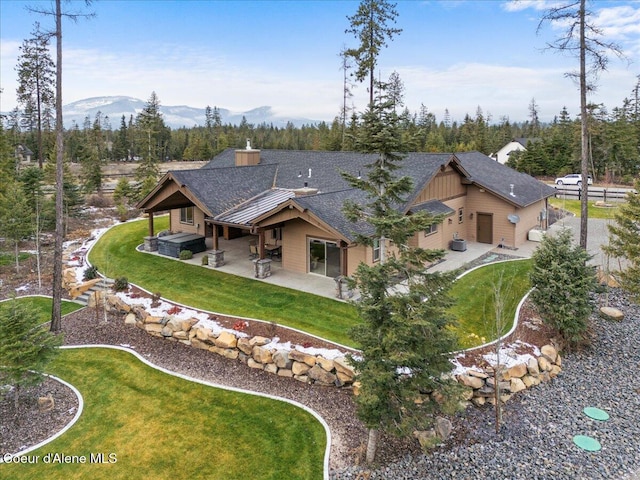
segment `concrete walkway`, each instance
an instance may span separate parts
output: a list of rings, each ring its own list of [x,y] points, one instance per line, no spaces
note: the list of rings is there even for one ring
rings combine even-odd
[[[259,281],[331,298],[336,298],[336,284],[333,278],[311,273],[307,274],[282,270],[281,261],[274,259],[271,263],[271,276]],[[510,255],[516,258],[530,258],[534,251],[539,246],[538,242],[528,241],[516,249],[499,248],[494,245],[472,242],[467,242],[467,248],[466,252],[447,251],[444,260],[430,269],[430,271],[450,271],[461,267],[489,252]],[[248,236],[231,240],[220,239],[220,249],[224,250],[225,264],[215,270],[222,272],[245,277],[255,279],[253,259],[250,257],[249,242],[253,237]],[[604,265],[606,259],[601,250],[601,245],[607,243],[607,220],[589,219],[588,250],[594,257],[592,263],[598,265]],[[576,217],[566,217],[553,224],[549,232],[555,232],[562,228],[569,228],[573,233],[575,241],[579,242],[580,219]],[[187,262],[197,265],[202,265],[202,257],[208,253],[203,251]]]

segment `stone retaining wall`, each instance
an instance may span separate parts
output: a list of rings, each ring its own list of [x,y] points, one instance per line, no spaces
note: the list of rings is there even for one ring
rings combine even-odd
[[[502,402],[506,402],[515,393],[551,380],[561,373],[562,358],[553,345],[545,345],[540,350],[540,356],[536,357],[532,356],[525,362],[517,363],[507,368],[502,368],[498,375],[500,398]],[[467,387],[465,399],[480,407],[486,403],[495,404],[495,370],[490,367],[482,370],[470,367],[464,374],[455,375],[458,382]]]
[[[289,350],[269,348],[272,339],[260,336],[248,337],[240,333],[226,330],[215,332],[210,328],[198,324],[199,320],[194,318],[184,320],[171,315],[152,316],[141,307],[124,303],[118,296],[109,295],[106,300],[112,309],[123,314],[125,323],[133,325],[154,336],[181,343],[212,352],[230,359],[238,359],[251,368],[258,369],[283,377],[289,377],[304,383],[312,383],[327,386],[336,386],[340,387],[353,384],[355,377],[355,372],[344,357],[330,359],[317,355],[313,355],[294,349]]]
[[[215,353],[230,359],[240,360],[251,368],[259,369],[278,376],[292,378],[300,382],[339,387],[352,386],[356,395],[359,387],[354,370],[343,357],[329,359],[319,355],[311,355],[294,348],[290,350],[270,348],[271,339],[259,336],[249,338],[242,333],[225,330],[217,332],[198,324],[198,319],[181,319],[172,315],[152,316],[141,305],[128,305],[117,295],[105,295],[107,304],[111,310],[123,315],[125,323],[133,325],[156,337],[178,342]],[[561,371],[561,357],[553,346],[545,344],[539,357],[530,357],[526,363],[519,363],[503,370],[499,375],[500,398],[504,403],[514,394],[556,377]],[[490,367],[483,369],[474,367],[461,374],[455,375],[455,379],[466,388],[463,399],[477,406],[495,402],[494,386],[495,382],[494,370]],[[66,287],[79,288],[73,284]]]

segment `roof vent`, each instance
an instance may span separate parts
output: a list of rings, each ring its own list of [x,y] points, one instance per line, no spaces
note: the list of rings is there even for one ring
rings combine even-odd
[[[510,196],[514,197],[516,196],[514,192],[514,184],[510,184]]]

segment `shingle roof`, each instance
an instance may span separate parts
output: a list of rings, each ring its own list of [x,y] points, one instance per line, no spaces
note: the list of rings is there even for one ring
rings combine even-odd
[[[252,198],[270,189],[273,185],[277,169],[277,165],[258,165],[254,166],[210,169],[185,170],[171,172],[175,179],[182,184],[188,186],[189,190],[199,199],[202,204],[207,206],[210,215],[215,216],[227,211]]]
[[[348,199],[364,204],[368,201],[364,192],[353,188],[342,178],[340,172],[345,171],[355,175],[365,176],[369,165],[377,159],[376,155],[351,152],[264,150],[260,151],[260,165],[235,167],[235,149],[227,149],[202,168],[197,170],[177,171],[172,172],[176,181],[188,186],[190,190],[208,209],[211,216],[225,222],[236,221],[241,225],[251,221],[249,209],[258,208],[263,215],[266,205],[278,207],[272,202],[280,198],[280,193],[273,193],[275,189],[298,189],[306,186],[318,190],[318,194],[302,197],[297,197],[293,200],[350,239],[354,239],[356,234],[372,234],[372,227],[364,222],[355,224],[347,220],[342,212],[344,201]],[[401,209],[427,209],[433,213],[452,214],[452,210],[441,202],[431,201],[417,206],[413,204],[416,197],[438,172],[440,168],[450,164],[472,183],[491,192],[516,206],[525,207],[537,201],[555,194],[555,190],[530,176],[513,170],[478,152],[452,153],[410,153],[405,156],[395,175],[412,177],[415,189]],[[284,195],[281,203],[291,197]]]
[[[501,164],[479,152],[467,152],[465,153],[456,153],[455,156],[470,176],[469,180],[501,197],[507,201],[522,208],[555,194],[555,189],[535,179],[527,174],[516,171]]]

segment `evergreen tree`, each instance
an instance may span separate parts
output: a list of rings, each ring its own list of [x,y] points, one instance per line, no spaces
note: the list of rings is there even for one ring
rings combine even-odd
[[[146,149],[143,150],[143,159],[136,171],[136,178],[139,183],[139,198],[142,198],[154,188],[159,175],[159,170],[158,163],[164,159],[164,155],[167,151],[168,145],[167,135],[170,135],[168,128],[165,126],[160,109],[160,102],[155,92],[152,92],[151,96],[142,111],[138,116],[136,120],[136,127],[139,133],[140,143],[142,145],[146,144]]]
[[[39,165],[42,169],[44,154],[42,138],[43,120],[43,110],[47,107],[52,108],[55,97],[54,91],[55,79],[55,65],[49,53],[49,42],[51,35],[41,32],[39,23],[36,22],[32,37],[24,41],[20,49],[21,53],[18,59],[18,65],[16,69],[18,73],[18,80],[17,99],[19,104],[23,106],[24,113],[30,117],[29,126],[31,130],[35,127],[37,134],[37,152]]]
[[[23,302],[14,299],[1,305],[0,312],[0,362],[0,382],[4,385],[10,385],[14,387],[14,403],[17,408],[21,388],[41,383],[44,379],[43,373],[49,363],[59,351],[57,347],[62,343],[62,337],[51,334],[43,326],[37,323],[37,311]]]
[[[445,311],[450,304],[447,292],[453,276],[427,272],[424,265],[441,257],[443,252],[411,247],[411,238],[442,220],[423,211],[407,216],[401,207],[412,188],[410,177],[396,177],[402,158],[402,147],[397,116],[389,99],[381,98],[378,102],[371,104],[362,116],[362,127],[356,140],[357,151],[377,156],[364,179],[344,172],[343,177],[354,187],[366,192],[368,201],[364,203],[345,202],[344,213],[352,221],[367,221],[374,230],[373,235],[358,235],[358,242],[380,249],[379,261],[372,266],[361,262],[350,282],[361,294],[356,305],[362,322],[351,331],[352,337],[361,350],[361,356],[351,359],[361,383],[360,393],[356,398],[358,416],[369,429],[367,461],[374,460],[380,430],[406,435],[430,421],[426,413],[442,407],[429,397],[423,402],[415,402],[421,393],[439,391],[446,396],[451,385],[442,375],[452,369],[446,353],[455,350],[455,340],[448,326],[452,321]],[[394,289],[397,279],[404,279],[406,289]]]
[[[620,206],[614,217],[616,223],[608,225],[610,244],[603,247],[605,252],[616,257],[626,259],[626,268],[619,272],[622,287],[633,295],[636,301],[640,301],[640,193],[629,192],[627,196],[627,202]],[[636,180],[635,185],[636,192],[640,192],[640,180]]]
[[[382,48],[386,46],[388,40],[392,40],[394,36],[402,32],[402,29],[388,27],[389,22],[395,24],[397,16],[396,4],[392,4],[385,0],[361,0],[357,13],[348,18],[351,27],[344,33],[351,33],[360,43],[358,48],[346,50],[345,55],[353,58],[357,66],[355,76],[358,81],[363,82],[368,76],[369,80],[369,90],[370,104],[374,103],[375,70],[377,63],[377,59]]]
[[[597,285],[594,267],[587,264],[591,257],[586,251],[579,246],[573,244],[571,230],[565,229],[556,235],[547,235],[532,256],[534,265],[530,277],[533,288],[531,298],[545,322],[557,331],[565,341],[568,349],[578,347],[588,342],[587,332],[589,324],[589,317],[593,309],[590,294],[596,290]]]
[[[33,219],[33,213],[19,182],[12,182],[8,187],[5,193],[0,196],[0,235],[6,238],[14,246],[16,273],[19,273],[19,242],[34,232]]]

